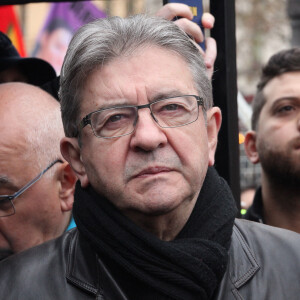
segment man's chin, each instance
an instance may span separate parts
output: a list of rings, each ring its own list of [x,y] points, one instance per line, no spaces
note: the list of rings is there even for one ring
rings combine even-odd
[[[5,250],[0,250],[0,261],[12,255],[14,253],[10,250],[3,249]]]

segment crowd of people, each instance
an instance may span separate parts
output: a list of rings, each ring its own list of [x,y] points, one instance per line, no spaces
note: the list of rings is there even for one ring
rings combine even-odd
[[[0,290],[2,299],[175,299],[179,300],[206,299],[298,299],[300,272],[300,86],[300,48],[295,47],[274,54],[262,70],[253,103],[252,130],[245,136],[245,150],[252,163],[262,163],[261,185],[256,192],[253,204],[243,219],[237,219],[237,207],[227,182],[215,171],[214,160],[222,118],[221,110],[213,104],[211,83],[216,55],[216,44],[212,38],[206,38],[206,53],[195,43],[203,40],[201,29],[191,21],[193,16],[188,6],[180,4],[168,4],[161,8],[156,16],[138,15],[126,18],[112,17],[96,20],[79,29],[70,42],[59,78],[50,65],[41,59],[20,57],[5,34],[0,34],[0,132]],[[213,15],[203,14],[203,27],[211,29],[214,24]],[[183,18],[172,21],[176,15]],[[75,219],[76,227],[70,230]]]

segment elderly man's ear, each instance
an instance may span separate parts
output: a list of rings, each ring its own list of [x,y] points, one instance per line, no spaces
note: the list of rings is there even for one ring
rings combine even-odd
[[[257,151],[256,141],[257,139],[257,135],[255,131],[250,131],[246,134],[244,143],[245,151],[250,161],[254,164],[260,163],[259,162],[259,155]]]
[[[75,184],[77,180],[77,178],[75,174],[70,166],[67,162],[63,162],[65,163],[59,165],[59,167],[57,171],[57,179],[59,183],[59,187],[58,192],[60,201],[61,211],[65,212],[68,211],[72,210],[74,199]]]
[[[213,107],[207,111],[207,134],[208,138],[209,154],[209,166],[210,166],[214,165],[215,159],[215,154],[217,145],[218,137],[218,133],[220,129],[222,121],[222,117],[221,110],[217,107]]]
[[[76,138],[72,138],[64,137],[61,141],[60,146],[61,152],[63,156],[68,162],[75,173],[77,177],[80,181],[82,187],[86,187],[89,185],[89,181],[86,172],[85,168],[83,164],[81,154],[81,150],[78,143],[78,139]]]

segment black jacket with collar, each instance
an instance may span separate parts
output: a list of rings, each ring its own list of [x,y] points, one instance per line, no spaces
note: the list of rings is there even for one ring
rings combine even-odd
[[[105,266],[103,261],[97,256],[87,242],[80,235],[76,229],[72,229],[61,237],[6,259],[0,263],[0,299],[15,300],[23,299],[30,300],[58,300],[95,299],[116,300],[127,299]],[[255,223],[242,220],[236,220],[234,225],[227,269],[219,288],[214,298],[218,300],[247,299],[260,300],[265,299],[280,300],[285,299],[294,300],[299,299],[300,289],[300,236],[296,233]]]

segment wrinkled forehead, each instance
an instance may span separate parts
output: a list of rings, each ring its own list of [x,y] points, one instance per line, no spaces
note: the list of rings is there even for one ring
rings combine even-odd
[[[11,126],[11,124],[2,124],[0,131],[1,138],[0,141],[0,156],[1,164],[19,164],[23,161],[31,163],[31,159],[28,142],[25,136],[26,132],[24,128]]]
[[[158,96],[161,98],[186,94],[193,94],[197,93],[192,74],[186,61],[177,54],[167,49],[165,49],[155,46],[144,48],[135,51],[133,55],[122,57],[124,56],[117,57],[106,64],[95,68],[87,77],[83,86],[81,94],[81,116],[99,108],[99,104],[102,100],[104,107],[100,107],[101,108],[113,105],[132,104],[144,104],[156,100]]]
[[[26,147],[26,143],[20,138],[19,140],[14,142],[7,140],[0,142],[0,189],[9,189],[14,192],[21,188],[24,183],[26,183],[26,180],[31,180],[34,175],[36,170],[35,166],[34,161],[27,151]],[[4,194],[1,191],[0,194]]]

